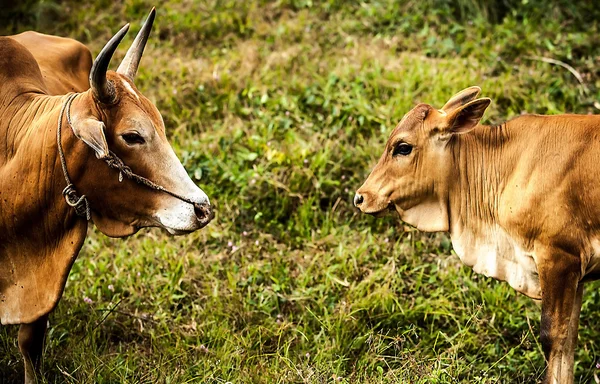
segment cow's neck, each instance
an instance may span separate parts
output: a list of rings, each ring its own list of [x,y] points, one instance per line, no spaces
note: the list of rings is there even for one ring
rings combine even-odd
[[[499,219],[499,206],[506,183],[515,167],[520,155],[519,136],[520,132],[507,123],[499,126],[479,126],[469,133],[455,137],[451,143],[454,156],[453,172],[449,186],[449,227],[453,248],[463,263],[473,268],[475,272],[507,282],[515,289],[533,298],[541,297],[536,266],[530,250],[524,249],[502,226]]]
[[[76,216],[74,210],[65,203],[61,192],[66,185],[58,155],[56,137],[59,112],[67,97],[34,96],[27,95],[11,104],[19,111],[1,111],[14,117],[0,126],[0,144],[7,150],[1,155],[0,180],[0,289],[0,320],[3,324],[29,322],[52,310],[62,294],[68,273],[85,239],[87,224],[86,220]],[[75,173],[85,159],[84,146],[63,122],[63,145],[70,171]]]
[[[61,224],[77,220],[74,210],[65,204],[61,191],[67,186],[59,158],[57,138],[58,120],[61,109],[67,96],[41,96],[31,97],[25,102],[13,103],[21,108],[13,114],[19,118],[14,118],[4,126],[0,125],[0,140],[1,145],[7,149],[0,154],[1,167],[0,176],[1,193],[8,189],[17,193],[6,197],[6,199],[29,201],[28,205],[18,208],[23,217],[38,216],[45,217],[50,212],[61,217]],[[90,153],[85,144],[76,138],[63,115],[62,130],[62,144],[70,174],[75,176],[80,173]],[[77,105],[87,94],[76,95],[73,105]],[[59,231],[62,225],[55,224],[56,228],[47,229]]]
[[[449,187],[449,208],[450,232],[459,231],[466,225],[470,227],[475,223],[479,223],[491,225],[497,221],[498,201],[503,189],[503,181],[508,178],[512,163],[516,161],[514,154],[511,130],[507,124],[496,126],[479,126],[469,133],[454,136],[451,144],[453,152],[453,159],[452,174]]]

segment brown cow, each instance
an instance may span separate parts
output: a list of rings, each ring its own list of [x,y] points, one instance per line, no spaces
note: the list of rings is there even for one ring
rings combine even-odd
[[[463,262],[477,272],[507,282],[518,291],[532,298],[541,300],[542,310],[540,339],[548,363],[544,383],[573,383],[574,352],[578,333],[578,325],[584,282],[600,277],[600,180],[596,175],[600,157],[600,116],[567,115],[553,116],[527,115],[496,126],[486,126],[478,124],[491,101],[487,98],[476,99],[481,89],[472,86],[456,95],[440,111],[427,104],[419,104],[406,115],[390,135],[381,158],[365,182],[357,192],[354,203],[363,212],[375,215],[391,210],[397,211],[403,221],[423,231],[449,231],[454,250]]]
[[[113,237],[123,237],[133,234],[143,227],[159,226],[174,234],[190,233],[208,224],[213,216],[208,198],[191,180],[166,139],[163,121],[156,107],[136,89],[133,81],[155,14],[153,10],[116,73],[107,70],[111,57],[128,29],[128,24],[110,40],[94,61],[90,74],[90,89],[84,92],[59,96],[50,96],[39,66],[32,54],[14,38],[0,37],[0,191],[0,323],[5,324],[22,324],[19,333],[19,346],[25,361],[25,383],[36,382],[36,370],[40,362],[48,315],[55,307],[62,294],[69,271],[84,241],[90,219],[101,232]]]

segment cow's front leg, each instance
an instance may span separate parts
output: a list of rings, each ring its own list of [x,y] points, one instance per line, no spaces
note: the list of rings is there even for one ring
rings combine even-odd
[[[32,384],[36,383],[39,376],[39,369],[41,365],[43,347],[47,326],[47,314],[32,323],[26,324],[21,324],[18,336],[19,347],[24,359],[25,377],[25,384]]]
[[[572,318],[575,314],[579,315],[579,309],[574,308],[581,305],[581,301],[576,299],[580,291],[579,284],[581,274],[580,263],[578,258],[566,253],[557,254],[553,252],[552,257],[544,260],[538,266],[542,295],[542,308],[540,340],[547,362],[547,366],[544,384],[569,384],[573,382],[572,378],[574,345],[576,341],[576,334],[570,333],[570,325],[574,325],[579,322]],[[566,377],[570,377],[570,381],[565,381]]]
[[[584,284],[580,282],[577,290],[574,304],[570,319],[567,340],[566,340],[563,354],[561,372],[561,383],[570,383],[574,382],[574,360],[575,352],[578,336],[578,330],[581,306],[582,302]]]

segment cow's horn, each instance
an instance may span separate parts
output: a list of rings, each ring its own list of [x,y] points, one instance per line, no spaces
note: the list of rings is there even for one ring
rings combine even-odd
[[[156,13],[154,6],[136,37],[123,60],[119,66],[117,72],[126,76],[133,80],[135,76],[146,44],[152,28]]]
[[[126,24],[109,41],[101,51],[93,63],[89,78],[92,91],[95,98],[101,102],[107,104],[113,104],[116,100],[116,92],[113,84],[107,80],[106,75],[110,61],[117,47],[127,32],[130,24]]]

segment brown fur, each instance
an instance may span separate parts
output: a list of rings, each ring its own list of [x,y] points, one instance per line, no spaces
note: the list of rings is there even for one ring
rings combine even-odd
[[[63,95],[70,92],[83,92],[89,89],[89,74],[92,64],[92,55],[88,48],[78,41],[67,38],[43,34],[32,31],[28,31],[10,37],[20,43],[31,52],[40,68],[48,95]]]
[[[68,171],[79,194],[86,195],[92,209],[92,219],[97,228],[109,236],[118,237],[131,235],[143,227],[154,226],[168,227],[154,215],[176,203],[188,206],[173,197],[126,180],[119,182],[118,173],[96,157],[96,152],[83,141],[92,136],[112,150],[136,172],[183,196],[201,192],[189,179],[167,141],[163,121],[155,106],[138,92],[130,78],[111,71],[106,76],[114,86],[119,100],[109,107],[97,101],[82,80],[89,70],[88,50],[77,44],[64,44],[66,51],[38,50],[30,50],[17,41],[27,37],[56,40],[52,37],[35,34],[23,34],[18,38],[0,37],[0,175],[0,323],[5,324],[23,324],[19,333],[19,344],[25,360],[25,382],[35,382],[36,369],[40,360],[47,316],[55,307],[62,294],[69,271],[85,239],[88,221],[78,216],[66,203],[61,193],[66,184],[59,160],[56,136],[60,109],[68,96],[50,96],[74,90],[83,91],[76,96],[71,106],[72,130],[63,117],[62,144],[66,157]],[[135,129],[146,138],[145,146],[131,146],[124,141],[122,134]],[[173,233],[186,233],[197,229],[208,222],[203,218],[204,224],[195,223],[190,227],[172,229]],[[63,74],[65,81],[62,89],[59,82]],[[66,60],[54,62],[65,54]],[[176,178],[183,173],[187,179]],[[192,213],[200,214],[190,207]]]

